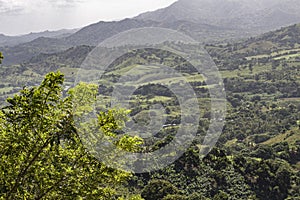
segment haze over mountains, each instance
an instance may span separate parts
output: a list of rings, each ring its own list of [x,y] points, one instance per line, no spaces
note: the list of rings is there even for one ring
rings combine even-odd
[[[9,36],[2,34],[0,34],[0,46],[12,46],[17,45],[23,43],[29,42],[36,39],[41,37],[56,38],[61,38],[66,37],[78,31],[78,29],[61,29],[63,30],[53,31],[46,31],[34,33],[31,33],[23,35],[13,36]]]
[[[69,34],[64,37],[41,35],[41,38],[35,38],[31,41],[11,47],[0,48],[0,51],[4,52],[5,58],[3,64],[16,64],[27,60],[41,53],[52,53],[65,50],[73,46],[86,45],[95,46],[104,40],[116,34],[133,28],[152,27],[163,27],[180,31],[203,43],[227,40],[252,36],[265,32],[300,22],[300,14],[298,11],[300,7],[300,1],[294,0],[286,0],[282,1],[278,0],[179,0],[168,7],[156,11],[144,13],[132,19],[125,19],[120,21],[104,22],[103,21],[87,26],[72,34]],[[0,46],[4,46],[5,40],[0,37]]]
[[[268,30],[299,22],[300,18],[299,7],[300,9],[300,2],[295,0],[180,0],[166,8],[155,11],[142,14],[136,17],[136,19],[147,20],[152,20],[161,22],[166,21],[178,21],[182,20],[202,24],[206,24],[234,29],[243,29],[260,32],[262,30]],[[259,30],[251,30],[255,28]]]
[[[234,43],[222,48],[220,55],[225,54],[232,56],[231,59],[237,58],[238,59],[259,54],[266,54],[270,51],[276,51],[280,50],[282,51],[299,47],[300,45],[300,24],[297,24],[266,33],[255,37],[250,38],[241,42]],[[48,72],[52,70],[56,70],[60,67],[68,66],[72,68],[78,68],[83,61],[90,52],[95,47],[91,46],[81,45],[83,46],[72,47],[64,51],[54,53],[46,54],[40,54],[32,58],[26,62],[22,64],[24,67],[32,69],[36,73],[41,73],[41,68],[45,71],[41,74]],[[260,52],[256,52],[258,48]]]

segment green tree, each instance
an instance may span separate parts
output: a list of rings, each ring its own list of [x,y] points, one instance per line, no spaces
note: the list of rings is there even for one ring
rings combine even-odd
[[[1,64],[4,57],[3,56],[1,51],[0,53],[0,64]]]
[[[189,196],[188,196],[187,200],[208,200],[208,198],[204,197],[202,194],[198,193],[194,193],[192,194]]]
[[[63,73],[58,72],[56,73],[49,73],[39,87],[25,88],[12,98],[7,99],[8,105],[0,111],[0,199],[115,199],[130,199],[122,185],[132,174],[123,171],[115,170],[105,166],[87,152],[78,135],[78,130],[75,129],[73,117],[83,115],[82,109],[88,110],[92,109],[89,103],[95,100],[97,89],[96,85],[80,84],[68,93],[68,97],[62,98],[63,89],[62,86],[64,79]],[[76,95],[81,91],[85,91],[80,102]],[[116,124],[104,124],[101,125],[112,129]],[[127,148],[132,149],[131,144],[119,142]],[[142,198],[133,195],[132,199],[138,200]],[[137,144],[131,143],[133,146]]]
[[[177,194],[172,194],[174,195],[169,195],[165,196],[162,200],[187,200],[185,196]]]
[[[225,200],[229,199],[229,195],[225,192],[221,190],[220,190],[217,195],[214,196],[213,200]]]
[[[146,200],[161,200],[168,195],[174,195],[179,193],[179,190],[169,182],[164,180],[153,180],[148,183],[148,185],[143,189],[142,193],[142,197]]]

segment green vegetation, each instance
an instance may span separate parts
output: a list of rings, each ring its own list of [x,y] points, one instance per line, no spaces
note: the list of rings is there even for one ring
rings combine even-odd
[[[77,131],[74,126],[73,116],[82,116],[83,112],[91,109],[88,103],[92,101],[97,91],[97,86],[91,85],[81,84],[69,91],[69,96],[62,98],[62,84],[64,79],[62,73],[57,73],[49,73],[39,87],[21,89],[20,93],[11,98],[7,99],[9,105],[3,108],[0,113],[0,199],[81,199],[85,198],[92,199],[121,199],[125,198],[137,200],[141,198],[126,193],[126,188],[122,186],[131,175],[129,173],[112,169],[105,166],[88,153],[83,145]],[[117,129],[120,122],[116,119],[112,120],[110,115],[103,113],[99,118],[99,122],[104,133],[114,135],[113,131]],[[128,149],[134,149],[137,144],[134,140],[130,142],[126,140],[122,139],[117,143],[120,147]],[[84,97],[79,95],[81,91],[85,91]]]
[[[70,199],[79,198],[98,199],[137,199],[154,200],[249,199],[270,199],[279,200],[300,198],[300,52],[300,25],[296,25],[233,44],[207,44],[205,48],[214,60],[223,76],[228,107],[223,132],[215,148],[201,160],[199,156],[200,148],[211,119],[210,99],[209,88],[216,87],[206,83],[204,78],[196,72],[191,63],[179,56],[164,50],[159,51],[153,49],[169,45],[177,52],[191,52],[196,55],[201,53],[195,45],[174,44],[162,44],[152,49],[137,50],[129,52],[112,63],[109,69],[97,83],[100,87],[82,83],[70,90],[67,90],[74,80],[74,74],[79,70],[80,64],[92,48],[87,46],[75,47],[59,53],[40,55],[23,64],[12,66],[1,66],[0,96],[2,100],[14,94],[15,96],[7,99],[8,105],[1,110],[0,143],[0,196],[4,199],[20,199],[24,198],[51,199],[63,198]],[[86,152],[74,124],[73,117],[85,115],[91,109],[88,105],[97,95],[102,104],[97,107],[99,129],[107,135],[119,139],[115,144],[121,149],[133,152],[152,152],[170,142],[178,129],[182,115],[177,97],[168,88],[177,85],[183,85],[183,80],[187,81],[197,94],[201,114],[196,138],[187,152],[171,165],[157,171],[141,174],[131,174],[106,167]],[[108,109],[114,87],[117,83],[135,91],[129,100],[132,117],[146,128],[150,118],[149,111],[152,105],[161,104],[165,107],[164,117],[168,126],[162,127],[156,135],[142,140],[137,137],[128,138],[120,129],[124,124],[127,112],[123,110]],[[159,69],[161,65],[166,65],[182,73],[182,77],[165,77],[159,81],[155,80],[141,86],[136,84],[152,78],[148,71]],[[39,87],[37,83],[45,73],[58,69],[66,73],[66,81],[63,85],[63,76],[59,73],[49,73]],[[128,72],[135,82],[126,81],[118,83],[120,77]],[[81,69],[81,73],[93,76],[98,69]],[[160,109],[154,109],[151,114],[161,114]],[[37,87],[20,89],[25,85],[32,85]],[[119,119],[114,118],[114,112],[118,113]],[[86,92],[91,96],[80,96]],[[62,94],[68,96],[63,99]]]
[[[2,62],[3,57],[4,58],[1,52],[0,53],[0,65]]]

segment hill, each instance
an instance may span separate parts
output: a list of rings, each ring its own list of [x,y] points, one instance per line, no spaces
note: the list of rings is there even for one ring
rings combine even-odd
[[[251,105],[252,110],[246,110],[254,116],[259,115],[257,122],[263,124],[265,113],[272,113],[283,119],[282,123],[290,124],[291,128],[286,130],[279,122],[272,131],[268,128],[272,123],[262,126],[252,127],[255,131],[251,132],[247,131],[248,125],[240,128],[241,132],[245,133],[243,144],[248,142],[261,143],[269,139],[288,135],[291,131],[299,131],[294,127],[298,117],[293,111],[289,120],[283,120],[285,115],[281,108],[293,104],[297,107],[299,103],[300,93],[300,87],[299,70],[297,70],[300,64],[300,46],[299,41],[300,29],[300,25],[297,24],[238,42],[221,45],[206,45],[207,50],[214,60],[218,67],[224,79],[229,102],[232,108],[232,112],[229,116],[228,123],[230,124],[233,119],[238,118],[246,123],[247,119],[247,115],[241,116],[233,110]],[[31,59],[22,65],[23,68],[41,76],[46,73],[53,70],[60,70],[66,73],[67,82],[74,82],[74,75],[78,70],[78,68],[87,55],[94,48],[91,46],[78,46],[59,53],[41,54]],[[176,69],[180,69],[186,78],[197,92],[207,95],[203,82],[203,78],[194,74],[194,72],[184,68],[185,64],[177,66],[177,58],[173,57],[163,58],[168,54],[162,53],[141,52],[122,57],[123,60],[117,60],[116,65],[112,65],[106,74],[105,87],[102,88],[105,95],[108,95],[110,91],[115,79],[127,71],[131,69],[134,63],[147,64],[148,59],[159,62],[165,60]],[[167,92],[161,92],[162,89],[154,85],[150,85],[148,90],[152,91],[152,97],[145,97],[147,101],[165,101],[170,102],[172,96],[166,96]],[[232,134],[233,130],[226,129],[223,137],[224,143],[233,140],[239,133]],[[138,76],[142,81],[144,72],[142,68],[136,70],[132,76]],[[181,46],[176,49],[184,49],[188,51],[195,51],[196,48],[192,46]],[[161,82],[168,84],[176,84],[176,79],[167,78]],[[271,108],[272,104],[277,104],[279,110],[274,110]],[[261,103],[256,109],[254,102]],[[86,70],[86,75],[94,71]],[[275,120],[271,116],[269,121]],[[293,144],[294,140],[287,140]],[[295,134],[291,137],[298,138]],[[246,102],[251,103],[246,106]]]
[[[62,68],[67,67],[71,69],[74,68],[79,68],[81,64],[87,56],[88,54],[94,47],[90,46],[78,46],[76,47],[72,47],[64,51],[60,52],[47,54],[43,53],[36,56],[32,58],[28,61],[23,63],[22,66],[34,71],[39,74],[42,75],[46,73],[51,71],[55,71]]]
[[[100,22],[89,25],[74,33],[68,36],[60,38],[43,38],[48,35],[35,34],[34,37],[44,36],[35,40],[12,47],[0,48],[6,57],[3,64],[7,65],[20,63],[40,53],[53,53],[59,51],[65,50],[73,46],[84,45],[96,46],[102,41],[116,34],[133,28],[152,27],[162,27],[181,31],[199,41],[204,43],[208,43],[241,38],[245,38],[282,27],[300,22],[300,15],[297,9],[300,7],[300,2],[295,0],[287,0],[283,1],[277,0],[273,1],[269,0],[257,0],[253,1],[247,0],[179,0],[170,6],[159,10],[142,14],[134,18],[110,22]],[[0,38],[0,46],[7,41]],[[13,38],[14,42],[19,40]]]
[[[41,37],[29,42],[20,44],[15,46],[9,47],[0,47],[0,51],[5,55],[5,60],[3,61],[3,65],[8,65],[19,64],[25,61],[30,59],[35,56],[39,55],[41,53],[52,53],[61,51],[66,50],[66,49],[71,47],[71,45],[67,44],[64,39],[60,38],[51,38]]]
[[[85,27],[73,34],[63,39],[69,44],[72,45],[88,45],[95,46],[107,38],[108,38],[118,33],[135,28],[147,27],[156,26],[157,24],[156,22],[152,21],[147,21],[131,19],[123,19],[125,20],[108,22],[101,21],[97,23],[89,25]]]
[[[255,133],[253,136],[249,135],[243,139],[243,141],[259,144],[275,145],[283,142],[287,142],[291,144],[300,139],[299,130],[296,124],[297,120],[300,116],[293,111],[289,112],[296,114],[284,123],[290,128],[286,129],[274,128],[275,129],[263,128],[267,123],[263,116],[269,117],[272,112],[276,115],[275,119],[284,118],[283,108],[285,107],[287,112],[288,105],[294,105],[299,111],[300,99],[300,76],[299,72],[300,60],[300,24],[296,24],[291,26],[286,27],[238,42],[229,44],[219,45],[206,45],[206,49],[213,58],[223,76],[229,101],[233,107],[246,106],[245,101],[256,102],[258,104],[251,108],[256,111],[261,103],[260,110],[254,116],[259,114],[261,119],[253,119],[252,122],[258,127],[253,126],[248,132],[245,128],[242,132]],[[251,111],[244,107],[247,114],[235,115],[241,124],[243,120],[247,121]],[[237,145],[241,139],[234,138],[238,135],[233,134],[227,144],[228,146]],[[266,104],[276,106],[276,109],[265,108]],[[230,117],[231,121],[235,113]]]
[[[147,21],[134,19],[124,19],[124,20],[112,22],[100,22],[85,27],[73,34],[67,37],[61,38],[51,38],[41,37],[29,42],[10,47],[0,47],[0,51],[2,51],[5,56],[3,63],[5,65],[17,64],[25,61],[41,53],[53,53],[65,50],[73,46],[87,45],[90,46],[97,46],[101,42],[110,37],[118,33],[135,28],[150,27],[161,27],[181,31],[194,38],[197,38],[201,41],[215,41],[220,39],[220,37],[225,38],[232,38],[237,37],[233,31],[220,27],[203,24],[197,24],[193,22],[186,21],[164,22]]]
[[[100,80],[98,76],[99,68],[92,69],[92,65],[84,65],[88,68],[81,69],[80,74],[97,81],[99,88],[98,96],[100,105],[96,105],[97,110],[104,110],[111,105],[112,92],[116,92],[116,86],[123,86],[124,90],[118,90],[121,93],[135,89],[131,96],[125,96],[129,103],[132,119],[129,123],[136,122],[141,126],[137,133],[146,137],[140,151],[144,153],[152,152],[164,146],[170,142],[180,127],[182,116],[186,114],[180,107],[178,98],[167,88],[181,86],[183,82],[187,81],[197,96],[197,102],[201,112],[196,136],[189,150],[175,162],[166,168],[149,173],[135,175],[129,184],[130,190],[142,194],[143,198],[151,200],[156,193],[162,196],[158,199],[231,199],[235,200],[244,199],[274,199],[278,200],[299,198],[300,184],[299,172],[300,168],[300,73],[299,68],[300,64],[299,25],[293,25],[255,37],[233,43],[211,44],[205,46],[207,50],[216,63],[223,78],[226,94],[227,111],[225,119],[211,114],[211,100],[208,88],[216,88],[217,84],[206,83],[202,75],[192,69],[188,62],[177,55],[188,52],[192,55],[200,55],[199,45],[190,45],[167,43],[159,44],[155,50],[151,48],[131,51],[115,60]],[[65,90],[73,85],[79,65],[94,47],[88,46],[77,46],[57,53],[39,54],[22,64],[13,66],[0,66],[0,100],[15,93],[25,85],[35,85],[47,71],[59,70],[66,74]],[[203,141],[212,119],[217,119],[219,123],[225,122],[222,133],[218,139],[217,147],[201,160],[199,156]],[[182,78],[167,72],[166,77],[159,74],[162,65],[168,65],[182,74]],[[165,194],[160,194],[169,188],[179,188],[175,195],[162,198]],[[186,101],[190,114],[195,112],[196,104]],[[164,50],[158,51],[165,45],[176,51],[176,55]],[[155,126],[156,134],[152,134],[152,130],[148,130],[150,124]],[[151,119],[159,115],[165,119],[156,121]],[[191,123],[194,118],[191,114],[187,124]],[[150,80],[149,84],[138,85]],[[184,130],[190,132],[190,125]],[[102,54],[109,56],[106,51]],[[168,181],[163,184],[160,180]],[[120,130],[116,133],[122,134]],[[184,94],[188,95],[184,89]]]
[[[219,55],[215,62],[220,63],[220,67],[227,66],[227,69],[237,69],[241,65],[250,61],[254,63],[258,62],[262,64],[273,61],[272,62],[274,66],[281,61],[288,60],[296,60],[296,61],[300,59],[300,24],[294,24],[294,25],[286,27],[260,35],[261,36],[254,37],[235,43],[228,44],[222,45],[207,45],[207,49],[211,55]]]
[[[9,36],[2,34],[0,34],[0,46],[15,46],[19,44],[29,42],[41,37],[56,38],[61,38],[66,37],[76,32],[79,29],[61,29],[63,30],[53,31],[47,31],[34,33],[24,34],[26,35],[13,36]]]
[[[288,0],[283,1],[279,0],[211,0],[179,0],[170,6],[156,11],[144,13],[136,17],[137,19],[148,20],[152,20],[161,22],[166,21],[173,21],[184,20],[199,23],[205,23],[211,25],[220,26],[237,30],[242,29],[250,31],[253,33],[259,33],[262,31],[266,31],[300,22],[300,15],[296,8],[300,8],[300,1]]]

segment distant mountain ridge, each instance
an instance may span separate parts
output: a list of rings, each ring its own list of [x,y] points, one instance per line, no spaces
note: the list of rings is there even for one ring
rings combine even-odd
[[[299,49],[300,45],[300,24],[295,24],[290,26],[281,28],[274,31],[268,32],[258,36],[250,38],[244,41],[240,42],[234,44],[235,47],[230,49],[238,49],[235,51],[240,52],[244,52],[248,55],[255,55],[259,53],[261,54],[265,53],[267,55],[274,51],[291,50]],[[234,50],[231,52],[235,52]]]
[[[27,34],[23,35],[13,36],[9,36],[2,34],[0,34],[0,46],[14,46],[23,43],[29,42],[41,37],[56,38],[61,38],[66,37],[74,33],[80,29],[61,29],[63,30],[53,31],[47,31],[32,33]]]
[[[87,45],[92,46],[97,46],[101,42],[110,37],[121,32],[135,28],[152,27],[162,27],[180,31],[183,32],[192,37],[204,41],[210,41],[213,37],[216,39],[224,34],[224,29],[214,26],[198,24],[189,21],[165,22],[146,21],[135,19],[124,19],[124,20],[113,22],[100,22],[85,27],[70,36],[62,38],[51,38],[41,37],[27,43],[20,44],[12,47],[0,47],[0,51],[4,53],[5,57],[3,64],[8,65],[21,63],[41,53],[53,53],[65,50],[73,46]],[[227,30],[224,37],[229,37],[230,30]]]
[[[88,55],[89,51],[90,53],[94,47],[92,46],[78,46],[76,47],[72,47],[64,51],[55,53],[47,54],[43,53],[36,56],[32,58],[28,61],[22,64],[22,66],[34,71],[39,72],[42,74],[47,73],[51,71],[55,71],[62,67],[67,66],[73,68],[79,68],[81,64]]]
[[[278,52],[278,56],[282,56],[290,54],[298,55],[300,52],[300,24],[289,26],[254,37],[237,41],[233,43],[211,44],[204,46],[213,59],[218,58],[215,62],[221,71],[224,70],[232,70],[239,67],[239,63],[249,63],[252,58],[264,59],[268,60],[271,56],[273,60],[276,55],[271,53]],[[83,45],[74,47],[70,47],[64,50],[67,46],[66,44],[62,44],[62,39],[40,38],[30,43],[32,48],[36,51],[35,56],[26,58],[26,61],[19,65],[13,67],[7,66],[2,66],[2,78],[5,79],[7,75],[12,80],[14,80],[16,74],[12,74],[13,70],[18,70],[28,76],[28,74],[33,74],[37,78],[31,79],[31,83],[43,77],[43,75],[51,71],[55,71],[60,70],[66,74],[66,79],[70,82],[74,81],[74,74],[77,72],[81,65],[88,55],[94,48],[94,46],[89,46]],[[44,42],[53,43],[52,50],[56,53],[39,53],[38,49],[43,47]],[[20,53],[28,52],[27,45],[24,45]],[[20,59],[17,55],[15,59]],[[26,77],[23,81],[27,82]],[[6,69],[9,69],[7,74]],[[45,52],[48,49],[44,49]]]
[[[286,26],[293,24],[300,23],[300,13],[297,8],[300,8],[300,1],[296,0],[179,0],[168,7],[151,12],[144,13],[136,17],[119,21],[105,22],[100,22],[86,26],[72,34],[62,37],[57,38],[41,37],[29,42],[12,47],[0,48],[5,57],[3,65],[18,64],[42,53],[53,53],[65,50],[73,46],[85,45],[96,46],[104,40],[114,35],[127,30],[135,28],[150,27],[160,27],[172,29],[186,34],[203,43],[209,43],[218,41],[231,40],[239,38],[244,38],[257,35]],[[0,37],[0,47],[1,45],[1,35]]]
[[[134,19],[147,20],[152,20],[161,22],[166,21],[172,21],[185,20],[197,23],[204,23],[216,26],[221,26],[236,29],[249,29],[258,28],[262,30],[269,30],[278,28],[282,26],[286,26],[300,22],[300,1],[292,0],[180,0],[167,7],[156,11],[148,12],[139,15]]]
[[[120,21],[116,21],[108,22],[101,21],[97,23],[89,25],[81,29],[75,33],[69,36],[64,38],[65,42],[71,45],[89,45],[94,46],[98,44],[104,40],[112,36],[121,32],[135,28],[149,27],[158,25],[157,24],[157,22],[147,20],[147,21],[142,20],[130,19],[126,18],[126,19]]]
[[[52,53],[62,51],[66,49],[71,47],[71,45],[66,44],[66,43],[63,39],[57,38],[52,38],[40,37],[30,42],[17,45],[18,46],[8,47],[0,47],[0,51],[3,52],[4,56],[3,64],[6,65],[10,65],[19,64],[32,58],[33,57],[38,55],[42,53]]]
[[[220,55],[224,54],[233,55],[238,55],[239,53],[238,60],[247,56],[256,55],[268,51],[286,50],[300,47],[300,24],[294,24],[296,25],[289,26],[254,37],[244,40],[228,44],[224,47],[221,48],[221,52],[217,53]],[[33,68],[36,70],[46,69],[52,66],[60,66],[67,65],[73,68],[78,68],[88,54],[95,46],[88,46],[84,45],[82,46],[72,47],[64,51],[58,52],[59,53],[40,54],[34,57],[22,65],[28,68]],[[257,52],[258,48],[261,52]],[[49,72],[50,70],[46,71]]]

